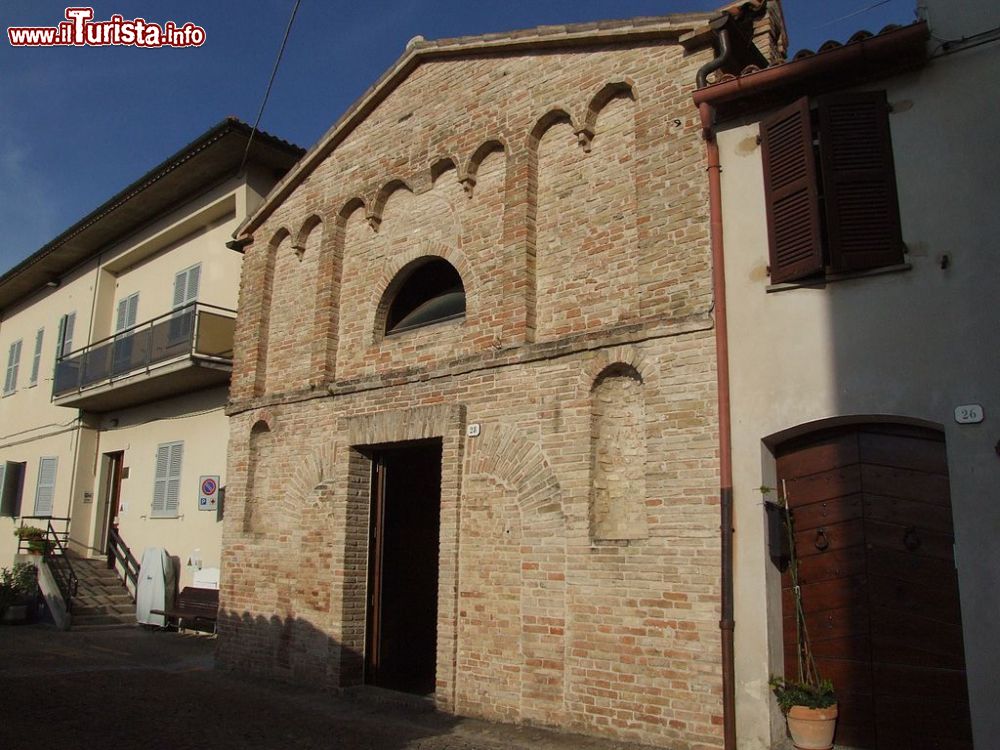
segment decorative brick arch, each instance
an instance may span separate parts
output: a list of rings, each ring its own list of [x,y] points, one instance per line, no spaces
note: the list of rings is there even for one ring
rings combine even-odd
[[[455,247],[432,241],[424,241],[418,246],[392,257],[386,265],[371,289],[369,301],[368,337],[366,344],[370,346],[381,340],[384,336],[386,318],[390,304],[407,277],[405,271],[424,258],[440,258],[451,264],[461,277],[466,296],[466,318],[474,319],[479,309],[478,290],[482,289],[481,280],[463,251]]]
[[[631,345],[621,345],[606,350],[602,350],[586,364],[581,373],[580,393],[589,393],[598,383],[603,374],[615,365],[623,365],[634,370],[638,375],[641,383],[647,383],[654,374],[653,369],[642,354]]]
[[[374,199],[368,209],[366,217],[372,230],[377,232],[382,221],[384,209],[389,197],[398,190],[405,190],[413,194],[417,192],[409,182],[400,178],[396,178],[391,180],[381,187],[376,194]]]
[[[430,182],[432,187],[440,177],[450,170],[455,170],[457,174],[459,161],[449,154],[435,159],[431,162],[430,169]],[[462,176],[459,172],[458,177],[461,181]]]
[[[566,523],[559,482],[543,452],[536,442],[525,438],[519,430],[502,424],[485,426],[481,435],[468,443],[466,477],[489,479],[506,488],[516,490],[519,504],[525,528],[563,529]]]
[[[495,138],[484,142],[471,154],[459,174],[459,178],[467,195],[471,196],[476,183],[478,170],[483,161],[492,153],[507,153],[507,147],[503,140]]]
[[[248,324],[256,333],[254,339],[253,366],[253,396],[260,396],[264,393],[268,350],[267,343],[269,335],[276,258],[278,249],[283,242],[292,235],[286,225],[281,225],[272,233],[267,245],[264,258],[258,261],[262,266],[255,270],[262,275],[261,294],[258,303],[256,321],[249,316]]]
[[[634,101],[636,97],[634,82],[627,77],[620,80],[607,83],[592,97],[586,109],[581,127],[576,132],[580,143],[586,152],[590,152],[590,144],[596,132],[596,122],[601,111],[611,100],[619,98],[626,98]]]
[[[306,507],[318,508],[329,507],[330,496],[328,491],[333,472],[335,448],[332,442],[299,456],[292,471],[291,478],[285,486],[285,492],[279,505],[279,510],[288,513],[288,517],[297,519]],[[292,527],[296,532],[301,531],[300,524],[294,522]]]
[[[300,259],[305,251],[305,244],[309,236],[319,225],[323,224],[322,218],[316,214],[311,214],[304,220],[295,236],[292,247]]]
[[[516,588],[507,592],[503,600],[509,602],[515,596],[520,615],[520,635],[517,650],[505,648],[492,665],[499,673],[518,674],[520,699],[516,706],[507,707],[519,712],[519,720],[542,722],[547,714],[565,709],[567,635],[566,547],[567,521],[563,508],[560,485],[540,446],[516,428],[500,424],[485,424],[481,436],[467,441],[463,507],[469,521],[488,508],[500,513],[512,500],[520,519],[509,517],[507,528],[494,541],[478,539],[480,557],[488,558],[504,549],[503,557],[517,566]],[[470,570],[468,579],[459,579],[460,591],[476,595],[478,587],[491,586]],[[504,535],[512,532],[518,536],[513,541],[517,556],[512,562],[509,558],[511,543]],[[467,557],[475,555],[471,540],[463,543]],[[483,498],[477,503],[471,499],[476,496]],[[544,631],[539,630],[539,623],[545,623]]]

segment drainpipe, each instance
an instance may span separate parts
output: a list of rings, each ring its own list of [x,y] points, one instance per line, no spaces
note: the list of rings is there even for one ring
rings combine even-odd
[[[710,227],[717,369],[717,387],[719,418],[721,567],[721,629],[724,750],[736,750],[735,700],[733,553],[733,495],[728,340],[721,192],[721,170],[718,145],[712,127],[712,112],[709,104],[700,104],[699,109],[705,137],[709,191]],[[718,42],[718,56],[697,70],[697,88],[707,86],[707,75],[725,65],[731,53],[729,31],[725,26],[728,16],[715,26]]]

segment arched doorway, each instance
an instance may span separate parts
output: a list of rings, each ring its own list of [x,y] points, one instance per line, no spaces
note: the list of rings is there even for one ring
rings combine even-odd
[[[776,451],[778,480],[793,514],[803,604],[810,638],[821,675],[832,679],[841,704],[836,745],[858,748],[964,748],[972,745],[957,576],[954,564],[952,518],[944,437],[939,431],[905,425],[865,424],[815,432],[781,444]],[[788,573],[782,581],[783,637],[787,675],[795,671],[795,619]]]

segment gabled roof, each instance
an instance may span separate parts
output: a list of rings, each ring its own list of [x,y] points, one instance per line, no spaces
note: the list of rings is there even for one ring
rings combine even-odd
[[[248,239],[284,199],[383,101],[424,61],[460,57],[483,56],[559,48],[576,48],[646,40],[669,39],[676,40],[689,49],[697,49],[713,43],[709,22],[720,15],[719,11],[703,13],[690,13],[554,26],[543,26],[519,31],[427,41],[418,36],[409,42],[403,54],[340,118],[305,155],[297,165],[277,184],[257,211],[233,233],[238,242]]]
[[[235,118],[226,118],[115,195],[0,277],[0,310],[45,286],[82,262],[96,255],[108,246],[189,200],[239,169],[251,134],[251,127]],[[253,136],[247,161],[284,173],[302,156],[304,149],[258,130]]]

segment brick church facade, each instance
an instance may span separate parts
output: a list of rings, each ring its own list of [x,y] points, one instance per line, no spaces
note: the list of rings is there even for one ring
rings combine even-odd
[[[276,188],[234,243],[245,252],[233,380],[218,655],[220,665],[336,689],[368,684],[426,695],[445,711],[686,748],[722,746],[718,441],[713,304],[704,149],[691,95],[697,69],[715,57],[706,13],[435,42],[418,40]]]

